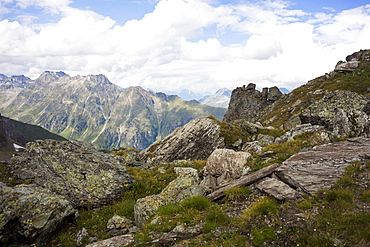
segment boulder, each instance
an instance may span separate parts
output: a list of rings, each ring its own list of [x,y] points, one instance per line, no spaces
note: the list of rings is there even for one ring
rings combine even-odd
[[[108,233],[111,235],[117,236],[118,235],[122,235],[128,232],[133,233],[139,231],[139,229],[135,226],[134,225],[132,221],[123,216],[115,215],[110,219],[109,218],[107,225]]]
[[[106,246],[113,247],[118,247],[127,246],[131,243],[134,242],[134,238],[132,234],[125,234],[127,235],[122,235],[114,237],[101,241],[92,243],[86,246],[87,247],[108,247]]]
[[[290,186],[279,180],[274,178],[266,178],[256,185],[256,188],[269,195],[281,201],[293,201],[299,197],[299,193],[294,189],[290,187]]]
[[[291,178],[307,191],[310,193],[314,193],[321,189],[328,189],[341,177],[346,167],[354,161],[362,161],[370,157],[370,138],[357,137],[357,138],[348,139],[347,141],[331,143],[317,146],[305,152],[301,152],[294,155],[282,163],[284,164],[276,170]]]
[[[360,62],[355,60],[354,61],[342,62],[338,62],[334,70],[334,72],[347,73],[354,72],[358,67]]]
[[[153,164],[168,163],[177,160],[205,160],[217,148],[222,148],[224,145],[224,139],[220,135],[220,127],[215,120],[208,118],[201,119],[196,119],[191,121],[183,127],[178,128],[165,138],[152,144],[140,154],[147,158],[147,163]]]
[[[184,200],[193,196],[203,196],[205,193],[204,189],[199,185],[199,178],[198,174],[195,169],[191,168],[178,168],[177,171],[180,175],[172,181],[164,188],[160,194],[148,196],[144,198],[138,199],[134,207],[135,219],[136,225],[140,227],[148,220],[151,215],[155,214],[159,207],[171,203],[178,203]]]
[[[66,222],[71,221],[76,217],[77,212],[72,206],[70,202],[63,196],[55,195],[49,190],[32,185],[19,185],[15,187],[7,187],[4,183],[0,183],[0,246],[7,246],[13,245],[20,246],[24,244],[30,245],[34,244],[38,246],[48,241],[53,232],[61,228]]]
[[[237,178],[241,177],[246,168],[245,165],[248,161],[252,159],[251,153],[245,152],[236,152],[230,149],[216,149],[210,156],[207,160],[206,166],[203,170],[203,176],[204,178],[201,183],[201,186],[205,188],[209,192],[213,191],[213,189],[226,183]]]
[[[131,182],[131,178],[124,166],[112,156],[96,150],[90,145],[86,143],[75,141],[61,141],[47,140],[28,143],[25,151],[19,155],[12,158],[10,165],[14,167],[14,175],[23,181],[31,181],[38,186],[46,188],[56,194],[65,196],[71,202],[74,207],[87,206],[97,206],[104,204],[120,197],[124,191],[128,189]]]
[[[366,137],[370,136],[370,118],[364,110],[370,100],[370,98],[350,91],[336,90],[337,91],[327,92],[321,100],[316,101],[300,113],[299,117],[303,125],[304,124],[309,123],[313,125],[319,125],[323,126],[328,130],[333,132],[333,134],[340,138],[348,136],[362,136]]]

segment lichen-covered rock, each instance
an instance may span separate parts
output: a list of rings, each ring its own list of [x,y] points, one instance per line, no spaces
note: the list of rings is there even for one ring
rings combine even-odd
[[[90,145],[86,143],[75,141],[61,141],[48,140],[28,143],[26,147],[26,151],[15,157],[9,162],[14,168],[14,175],[20,179],[26,181],[31,181],[38,186],[46,188],[59,195],[65,195],[74,207],[85,206],[98,206],[102,204],[107,203],[119,197],[129,186],[131,182],[131,178],[124,166],[117,160],[110,155],[97,151]]]
[[[294,140],[294,137],[305,133],[312,133],[314,134],[311,141],[311,145],[316,145],[320,144],[329,143],[333,141],[333,137],[332,136],[323,126],[317,125],[312,125],[310,123],[306,124],[299,125],[295,127],[281,136],[277,138],[276,138],[275,142],[279,143],[283,143],[285,142]]]
[[[309,123],[313,125],[319,125],[323,126],[328,130],[333,132],[333,134],[339,137],[352,136],[362,136],[366,137],[370,136],[370,118],[364,110],[370,99],[369,97],[365,96],[349,91],[336,90],[331,92],[326,93],[324,97],[320,100],[316,101],[311,105],[301,112],[300,117],[302,124]]]
[[[147,157],[147,162],[153,164],[166,163],[178,160],[204,160],[217,148],[222,148],[224,145],[224,139],[220,135],[220,127],[213,119],[207,118],[200,119],[196,119],[191,121],[183,127],[178,128],[164,139],[154,143],[146,149],[142,151],[142,155]]]
[[[195,169],[189,168],[185,169],[179,169],[179,176],[168,184],[162,191],[160,194],[148,196],[144,198],[138,199],[134,207],[135,217],[135,221],[136,225],[140,227],[148,220],[151,215],[155,214],[159,207],[165,205],[169,203],[178,203],[182,201],[187,198],[194,196],[201,196],[205,194],[204,190],[199,184],[199,177]]]
[[[21,185],[14,187],[8,187],[4,184],[0,182],[0,246],[30,244],[35,244],[39,246],[43,245],[50,237],[52,233],[62,227],[66,222],[71,221],[75,218],[77,211],[73,208],[71,204],[65,197],[52,194],[49,190],[32,185]]]
[[[139,231],[139,228],[135,226],[134,225],[132,221],[124,216],[114,215],[110,220],[109,218],[107,225],[108,233],[113,236],[122,235],[128,232],[132,233],[135,232]]]
[[[245,152],[236,152],[230,149],[216,149],[210,156],[207,160],[206,166],[203,170],[203,175],[204,179],[201,181],[201,185],[208,191],[212,191],[216,187],[242,176],[245,169],[245,165],[248,161],[252,159],[251,153]]]

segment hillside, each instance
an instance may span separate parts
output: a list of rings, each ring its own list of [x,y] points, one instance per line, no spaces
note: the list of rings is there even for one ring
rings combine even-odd
[[[28,144],[25,151],[2,167],[15,178],[0,177],[0,189],[3,194],[0,209],[0,244],[44,244],[48,246],[85,246],[89,247],[114,246],[303,246],[309,247],[334,246],[370,246],[370,121],[369,72],[370,50],[363,50],[348,56],[345,62],[339,61],[334,71],[315,79],[284,96],[276,86],[258,91],[255,84],[239,87],[233,90],[228,110],[223,122],[211,116],[190,121],[141,151],[130,149],[114,149],[108,154],[94,150],[91,145],[79,142],[40,141]],[[127,92],[140,98],[136,92],[140,91],[144,101],[146,91],[130,87]],[[176,102],[177,96],[156,95],[166,102]],[[199,104],[193,101],[188,104]]]
[[[155,141],[164,138],[176,128],[185,124],[192,119],[212,115],[221,119],[226,109],[212,107],[193,101],[185,101],[176,96],[169,96],[162,93],[155,94],[138,87],[130,87],[124,90],[113,84],[104,75],[95,75],[71,77],[62,72],[46,72],[24,89],[11,87],[7,90],[2,90],[0,96],[1,110],[4,115],[25,122],[39,125],[68,139],[74,139],[92,143],[95,147],[109,149],[123,147],[133,147],[139,149],[144,149]]]
[[[0,160],[9,159],[12,153],[17,150],[16,146],[20,146],[25,147],[27,142],[33,142],[37,140],[41,140],[50,139],[62,141],[66,139],[58,135],[52,133],[38,126],[33,125],[24,123],[8,118],[4,117],[0,115]]]

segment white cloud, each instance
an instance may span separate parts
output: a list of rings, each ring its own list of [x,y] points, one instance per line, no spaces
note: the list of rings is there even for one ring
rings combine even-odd
[[[332,69],[337,61],[360,49],[366,49],[370,41],[370,5],[337,13],[317,13],[312,15],[300,10],[288,10],[288,2],[280,1],[267,1],[260,3],[245,3],[236,5],[211,5],[215,1],[185,0],[160,0],[154,11],[145,15],[141,20],[130,20],[121,27],[112,19],[91,11],[70,8],[70,0],[49,1],[45,0],[16,0],[18,6],[26,9],[30,6],[39,6],[49,13],[59,15],[60,19],[55,23],[46,23],[36,28],[31,24],[32,20],[21,22],[4,20],[0,21],[0,63],[6,75],[23,74],[35,77],[45,70],[62,70],[73,75],[82,75],[103,73],[113,82],[124,86],[139,85],[158,91],[180,91],[184,88],[199,92],[213,92],[220,88],[232,88],[253,82],[259,87],[279,85],[291,89]],[[237,41],[225,43],[221,41],[230,37],[238,37]],[[208,36],[206,29],[212,29],[212,35]]]

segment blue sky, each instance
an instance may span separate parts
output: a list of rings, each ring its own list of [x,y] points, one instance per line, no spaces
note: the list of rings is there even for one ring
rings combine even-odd
[[[290,1],[182,0],[52,0],[0,0],[0,61],[2,72],[7,75],[24,74],[34,79],[45,70],[61,70],[71,75],[104,74],[113,82],[123,87],[139,85],[156,91],[166,91],[179,92],[184,88],[203,94],[213,93],[220,88],[232,88],[253,82],[259,87],[277,86],[292,89],[333,69],[337,61],[358,50],[370,48],[370,5],[365,0],[347,1],[306,1],[300,0]]]

